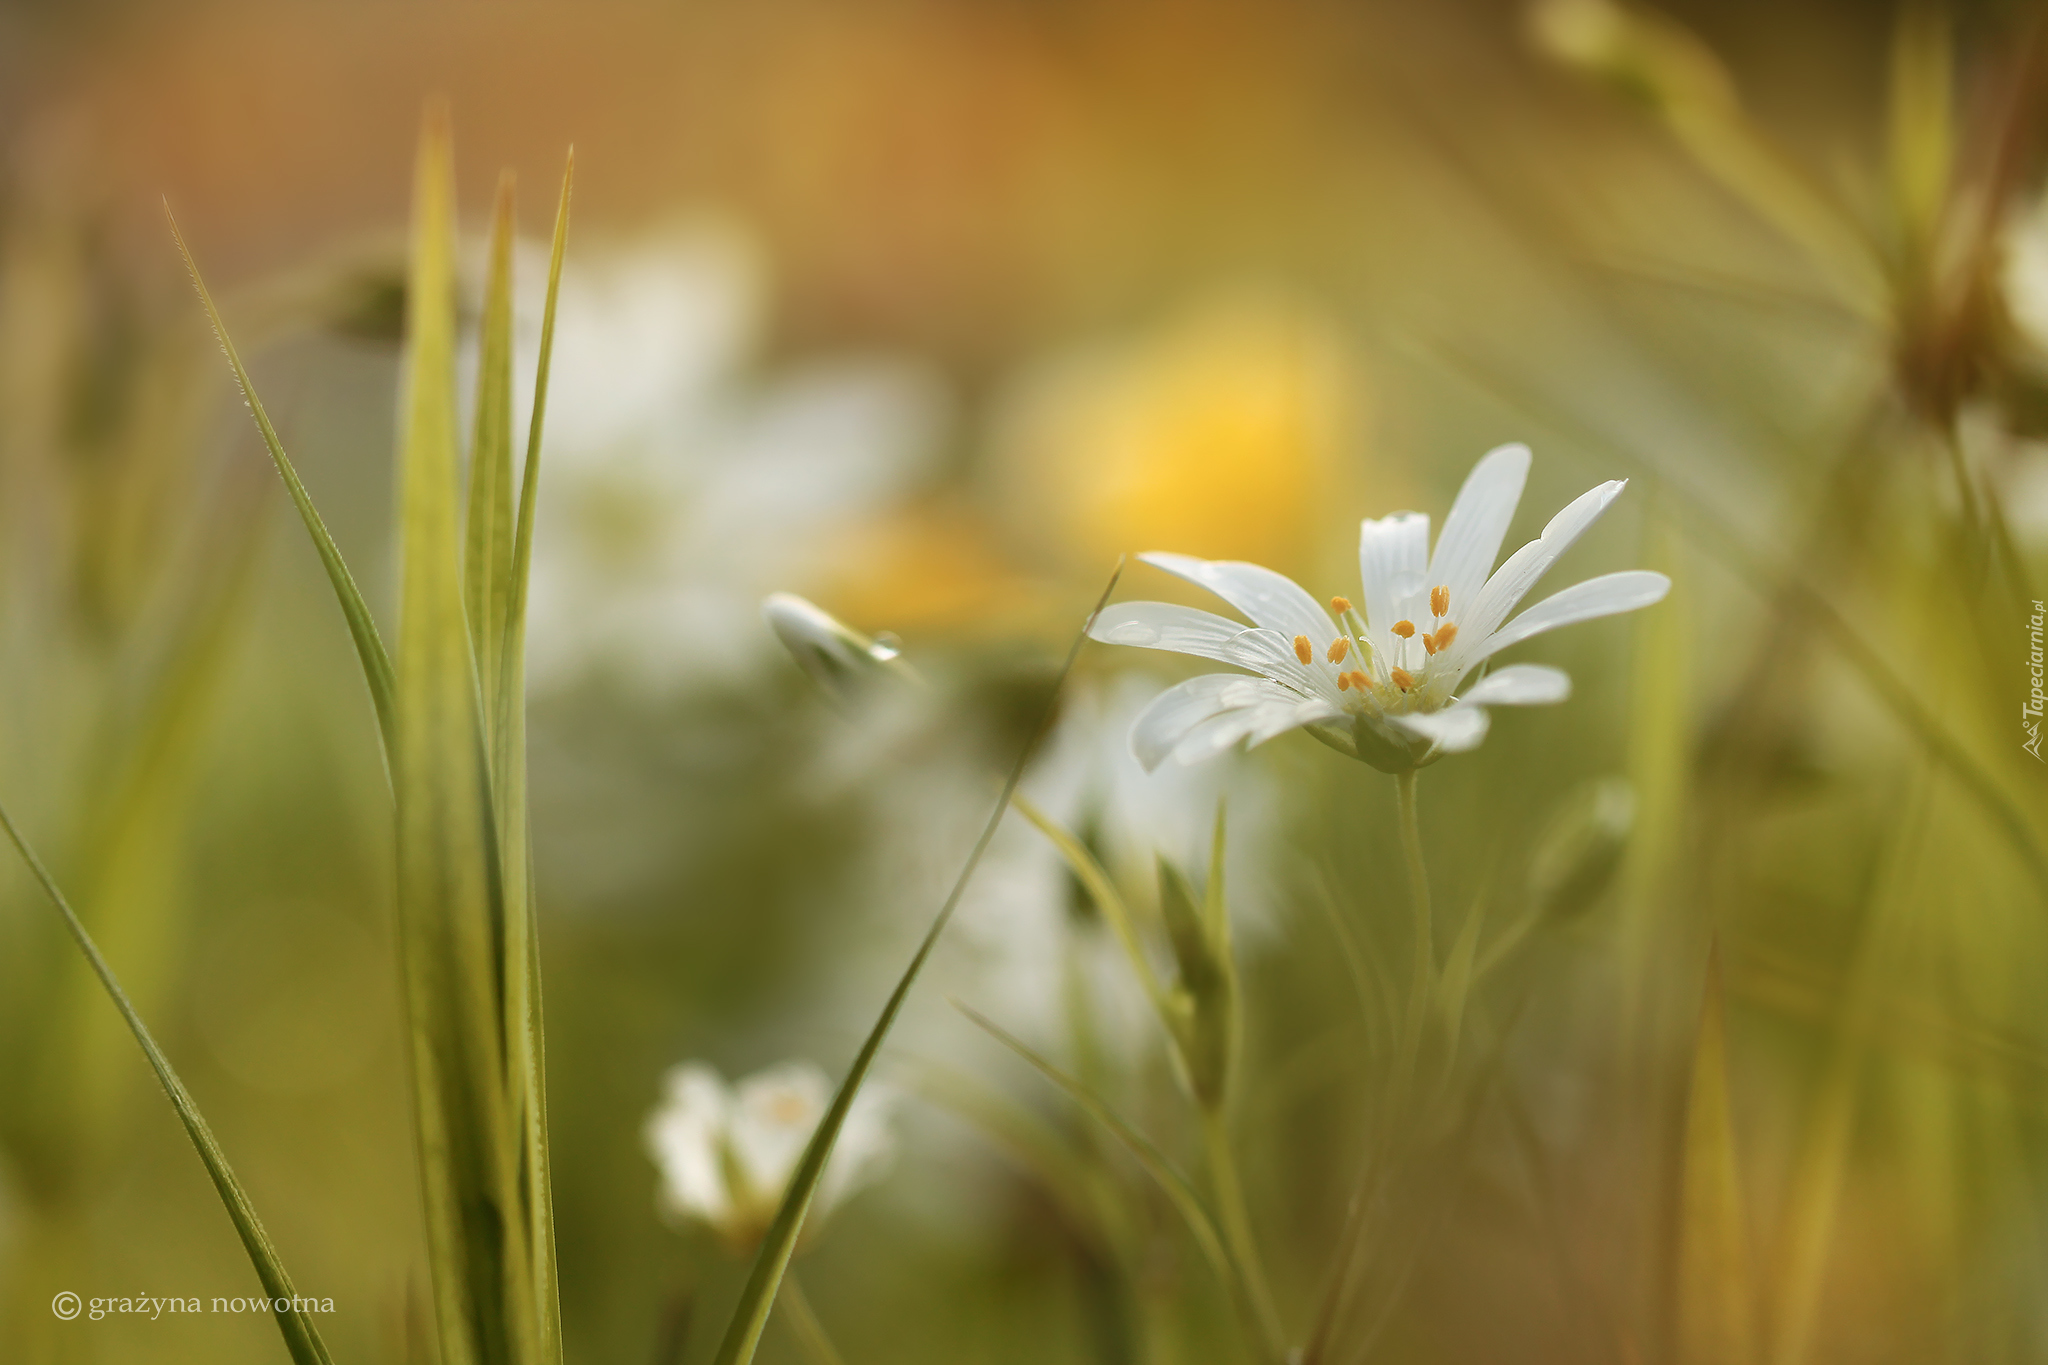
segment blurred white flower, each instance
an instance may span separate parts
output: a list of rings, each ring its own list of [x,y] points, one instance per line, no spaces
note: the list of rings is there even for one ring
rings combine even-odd
[[[756,352],[766,313],[765,272],[747,239],[728,226],[699,225],[565,265],[546,421],[531,592],[531,670],[537,688],[560,687],[601,671],[657,696],[695,682],[739,676],[773,653],[756,611],[765,591],[813,584],[832,571],[823,549],[835,534],[896,506],[927,478],[947,416],[946,391],[929,366],[899,356],[849,355],[761,369]],[[514,369],[528,385],[534,368],[545,260],[533,247],[522,267],[521,354]]]
[[[1578,498],[1488,576],[1523,490],[1530,459],[1526,446],[1506,445],[1487,454],[1469,474],[1431,554],[1428,515],[1409,511],[1362,523],[1360,549],[1364,612],[1335,597],[1328,611],[1295,582],[1257,565],[1152,553],[1141,559],[1209,589],[1254,620],[1254,627],[1198,610],[1153,601],[1118,604],[1101,613],[1090,633],[1100,641],[1186,653],[1252,670],[1257,676],[1210,673],[1161,693],[1131,727],[1132,751],[1149,771],[1169,757],[1192,764],[1246,741],[1254,745],[1292,729],[1308,728],[1328,743],[1387,771],[1399,772],[1478,745],[1488,731],[1488,706],[1556,703],[1569,696],[1569,678],[1557,668],[1521,663],[1493,671],[1459,697],[1453,692],[1470,670],[1504,648],[1556,627],[1648,606],[1666,595],[1670,580],[1649,570],[1614,573],[1579,582],[1507,622],[1508,614],[1549,567],[1610,505],[1625,483],[1610,480]]]
[[[736,1249],[752,1248],[771,1223],[808,1142],[830,1104],[834,1086],[813,1063],[791,1061],[760,1071],[731,1086],[709,1065],[694,1061],[673,1067],[664,1078],[664,1100],[646,1122],[645,1143],[661,1174],[659,1206],[672,1220],[705,1224]],[[838,1203],[883,1176],[894,1157],[893,1096],[871,1083],[862,1089],[848,1114],[809,1213],[806,1229],[816,1229]]]

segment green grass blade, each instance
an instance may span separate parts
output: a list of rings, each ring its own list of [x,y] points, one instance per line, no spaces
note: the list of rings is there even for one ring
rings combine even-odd
[[[1749,1238],[1733,1130],[1727,1066],[1724,999],[1717,947],[1710,956],[1706,988],[1694,1049],[1680,1170],[1677,1288],[1674,1319],[1677,1365],[1751,1365],[1757,1354],[1753,1281],[1750,1273]]]
[[[329,577],[352,637],[378,719],[388,769],[394,749],[396,716],[394,671],[371,614],[339,550],[286,453],[280,439],[261,402],[179,228],[165,206],[174,239],[279,475],[283,480]]]
[[[538,1358],[525,1220],[518,1205],[520,1136],[507,1105],[502,889],[477,680],[463,595],[457,489],[453,174],[445,112],[434,110],[423,133],[417,173],[400,482],[400,527],[403,561],[393,774],[397,811],[398,894],[417,1126],[443,1365],[520,1365]]]
[[[753,1358],[831,1151],[854,1101],[907,998],[1012,801],[1027,764],[1055,716],[1058,696],[1087,638],[1087,632],[1113,592],[1124,566],[1121,560],[1074,640],[1056,680],[1053,697],[1011,770],[990,817],[937,915],[888,999],[806,1149],[760,1249],[715,1358],[717,1365],[747,1365]]]
[[[499,844],[504,870],[509,1091],[519,1112],[521,1138],[520,1195],[529,1246],[536,1333],[543,1365],[561,1361],[558,1273],[553,1220],[536,905],[534,901],[526,776],[525,679],[524,640],[543,423],[573,178],[573,151],[564,175],[555,223],[531,418],[500,635],[493,768]]]
[[[1115,934],[1158,1017],[1173,1032],[1175,1012],[1144,948],[1129,909],[1106,870],[1084,844],[1020,793],[1012,800],[1015,807],[1052,842],[1076,878],[1080,881]]]
[[[1217,1277],[1238,1297],[1249,1324],[1259,1321],[1240,1270],[1227,1250],[1215,1220],[1190,1181],[1155,1144],[1123,1120],[1094,1091],[979,1012],[956,1000],[952,1002],[967,1018],[1036,1069],[1071,1098],[1124,1147],[1173,1204]]]
[[[254,1209],[199,1110],[57,884],[20,833],[4,808],[0,808],[0,825],[62,917],[69,932],[128,1025],[171,1102],[209,1174],[271,1303],[285,1301],[285,1308],[273,1307],[273,1315],[294,1361],[301,1365],[331,1365],[331,1358],[309,1316],[295,1305],[300,1302],[293,1284]]]
[[[487,735],[491,737],[494,759],[498,748],[495,739],[504,722],[499,675],[503,666],[503,635],[508,617],[512,564],[512,362],[513,338],[512,253],[515,232],[514,179],[508,170],[500,179],[490,244],[488,276],[482,315],[475,421],[469,469],[464,588],[468,623],[474,647]]]

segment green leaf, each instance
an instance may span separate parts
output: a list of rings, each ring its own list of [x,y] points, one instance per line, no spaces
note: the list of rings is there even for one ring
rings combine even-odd
[[[1175,1010],[1147,955],[1128,907],[1107,872],[1087,847],[1020,793],[1013,800],[1018,811],[1051,840],[1115,934],[1156,1013],[1172,1032]]]
[[[558,1270],[553,1220],[536,905],[534,901],[526,772],[525,677],[524,641],[541,442],[573,177],[573,151],[564,172],[555,224],[531,419],[500,636],[493,760],[494,791],[505,900],[505,973],[511,1059],[509,1086],[521,1133],[520,1196],[527,1230],[540,1361],[548,1365],[561,1361]],[[508,357],[510,317],[506,315]]]
[[[482,314],[476,410],[469,473],[464,589],[468,623],[475,650],[487,734],[496,757],[495,738],[504,723],[500,676],[504,663],[503,638],[509,615],[510,582],[513,569],[512,410],[514,179],[508,170],[500,179],[490,245],[488,279]]]
[[[171,231],[218,340],[228,360],[266,446],[321,559],[350,630],[378,718],[388,769],[395,746],[396,705],[394,671],[372,616],[329,531],[314,506],[258,396],[191,253],[166,205]]]
[[[406,986],[417,1128],[443,1365],[518,1365],[541,1358],[520,1173],[524,1141],[508,1102],[504,903],[478,686],[463,595],[457,489],[453,174],[445,111],[429,112],[418,162],[400,479],[401,615],[396,680],[396,797],[400,938]]]
[[[1124,562],[1120,561],[1072,644],[1056,680],[1052,698],[1010,772],[989,819],[946,898],[864,1042],[792,1176],[779,1210],[765,1237],[717,1353],[715,1365],[745,1365],[753,1359],[780,1285],[833,1147],[855,1099],[908,996],[1013,799],[1026,766],[1055,716],[1058,697],[1094,622],[1119,581]]]
[[[0,808],[0,825],[62,917],[69,932],[130,1029],[171,1102],[200,1157],[256,1271],[291,1356],[298,1365],[331,1365],[331,1359],[311,1319],[296,1305],[301,1302],[273,1244],[205,1120],[89,934],[48,871],[24,839],[4,808]]]

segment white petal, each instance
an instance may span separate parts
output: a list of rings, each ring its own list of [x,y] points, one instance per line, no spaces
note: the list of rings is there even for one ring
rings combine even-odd
[[[1390,716],[1386,719],[1398,728],[1432,741],[1439,750],[1448,753],[1464,752],[1477,747],[1487,733],[1490,723],[1488,713],[1483,706],[1458,703],[1437,712]]]
[[[1190,679],[1160,694],[1134,721],[1130,737],[1132,753],[1149,773],[1208,722],[1224,716],[1249,716],[1249,725],[1218,747],[1225,747],[1257,731],[1263,740],[1291,726],[1334,717],[1338,710],[1321,700],[1307,698],[1271,679],[1233,674],[1211,674]],[[1284,714],[1287,722],[1274,729]]]
[[[1476,604],[1478,593],[1498,557],[1500,548],[1523,491],[1532,456],[1526,445],[1512,444],[1498,447],[1480,459],[1469,474],[1440,531],[1427,574],[1429,584],[1447,586],[1454,615]]]
[[[1210,758],[1243,741],[1250,748],[1287,731],[1343,714],[1336,707],[1316,700],[1289,695],[1214,716],[1193,728],[1174,748],[1171,756],[1184,766]]]
[[[1241,611],[1258,625],[1278,632],[1289,638],[1305,633],[1321,649],[1339,633],[1324,608],[1300,586],[1279,573],[1254,564],[1235,561],[1209,561],[1183,555],[1155,552],[1139,555],[1141,560],[1208,589]]]
[[[1538,664],[1515,664],[1496,670],[1469,689],[1459,699],[1459,704],[1472,706],[1553,704],[1566,700],[1572,691],[1569,676],[1559,669]]]
[[[1565,625],[1639,609],[1658,602],[1669,592],[1670,580],[1659,572],[1636,570],[1602,575],[1567,588],[1528,609],[1495,633],[1479,641],[1479,650],[1469,659],[1459,659],[1459,665],[1468,665],[1528,638]]]
[[[1184,606],[1148,601],[1117,603],[1104,609],[1089,630],[1091,638],[1106,643],[1173,651],[1224,662],[1238,662],[1236,655],[1229,652],[1230,642],[1247,630],[1242,622]]]
[[[1106,643],[1168,650],[1240,666],[1289,685],[1304,694],[1338,702],[1333,668],[1317,663],[1302,665],[1291,640],[1272,630],[1246,627],[1243,623],[1190,608],[1155,602],[1120,603],[1105,609],[1090,630],[1091,637]]]
[[[1379,519],[1366,519],[1361,525],[1359,557],[1364,601],[1371,642],[1381,657],[1391,657],[1394,638],[1390,628],[1400,619],[1413,619],[1417,597],[1427,592],[1429,518],[1423,513],[1405,512]]]
[[[1540,577],[1608,507],[1625,486],[1625,479],[1605,483],[1580,496],[1549,521],[1540,537],[1519,549],[1489,577],[1470,610],[1459,611],[1454,602],[1451,616],[1459,628],[1464,648],[1477,650],[1484,638],[1496,629]],[[1471,661],[1484,656],[1474,652]]]

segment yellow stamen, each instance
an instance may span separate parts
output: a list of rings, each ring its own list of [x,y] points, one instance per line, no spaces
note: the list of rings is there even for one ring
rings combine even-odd
[[[1398,637],[1405,639],[1412,637],[1415,633],[1415,627],[1411,621],[1404,619],[1395,623],[1391,628],[1391,632]]]
[[[1340,637],[1332,642],[1328,649],[1327,656],[1328,661],[1332,663],[1342,662],[1347,655],[1349,644],[1348,638]]]
[[[1436,638],[1426,632],[1421,638],[1427,655],[1433,655],[1437,652],[1438,646]]]
[[[1340,691],[1348,690],[1351,685],[1352,674],[1348,673],[1340,673],[1337,680],[1337,686]]]
[[[1352,604],[1348,599],[1342,596],[1334,596],[1330,601],[1331,610],[1340,616],[1352,610]]]
[[[1300,662],[1305,665],[1311,662],[1313,655],[1312,647],[1309,638],[1305,635],[1297,635],[1294,639],[1294,650]]]
[[[1430,597],[1430,603],[1432,614],[1439,618],[1447,615],[1449,603],[1449,589],[1445,584],[1431,588]]]
[[[1435,651],[1440,652],[1449,649],[1457,634],[1458,629],[1453,623],[1444,622],[1435,633]]]
[[[1369,678],[1363,670],[1359,670],[1352,673],[1353,685],[1358,691],[1365,692],[1369,687]]]
[[[1405,692],[1411,688],[1414,682],[1413,676],[1401,668],[1393,668],[1390,675],[1392,681],[1399,689]]]

